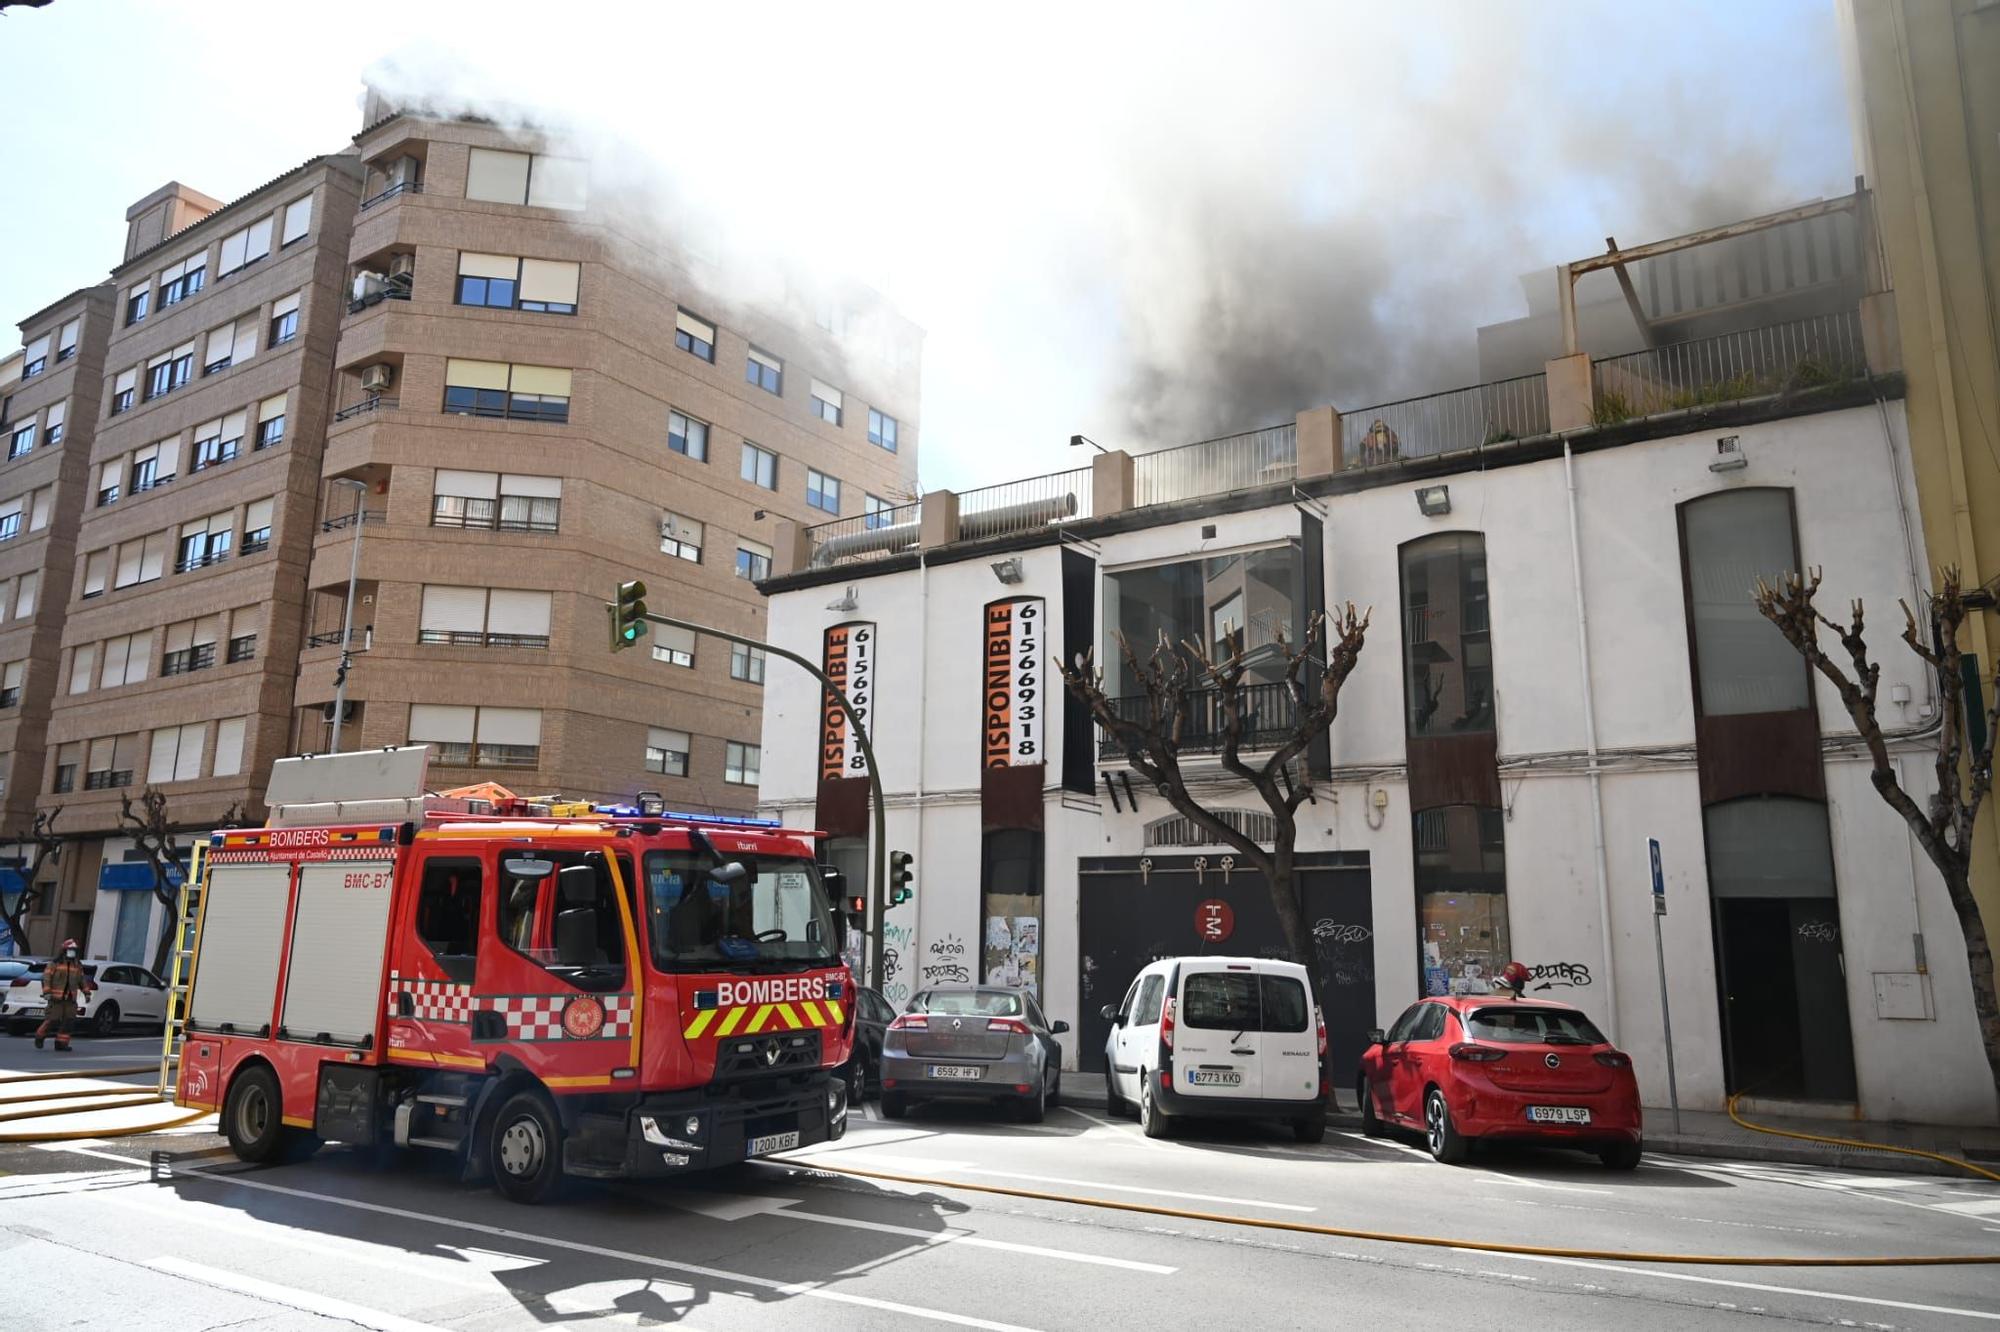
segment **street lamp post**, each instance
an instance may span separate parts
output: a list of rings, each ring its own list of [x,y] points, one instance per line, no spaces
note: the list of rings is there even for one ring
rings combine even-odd
[[[330,752],[339,753],[348,676],[352,665],[351,643],[353,611],[356,592],[367,488],[365,483],[355,478],[333,478],[333,484],[353,487],[356,497],[352,520],[354,528],[341,636],[341,652],[336,678],[336,688],[329,745]]]
[[[879,991],[885,979],[883,972],[884,937],[883,930],[887,885],[886,821],[881,778],[867,729],[847,698],[819,666],[803,656],[764,641],[690,621],[649,612],[642,617],[648,622],[677,628],[753,647],[794,663],[808,671],[839,706],[853,731],[867,771],[872,806],[872,837],[867,938],[869,949],[865,970]],[[606,611],[616,616],[618,607],[607,601]]]

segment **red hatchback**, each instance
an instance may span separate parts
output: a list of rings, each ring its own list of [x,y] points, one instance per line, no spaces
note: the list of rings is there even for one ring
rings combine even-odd
[[[1632,1170],[1641,1157],[1642,1117],[1631,1057],[1613,1047],[1584,1014],[1566,1005],[1502,995],[1432,997],[1410,1007],[1386,1034],[1377,1030],[1360,1063],[1359,1093],[1364,1131],[1375,1137],[1388,1123],[1422,1129],[1433,1157],[1447,1163],[1462,1161],[1472,1140],[1522,1140],[1593,1151],[1611,1169]]]

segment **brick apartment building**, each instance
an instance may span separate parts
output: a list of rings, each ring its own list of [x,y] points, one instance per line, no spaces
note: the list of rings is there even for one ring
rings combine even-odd
[[[62,449],[0,469],[0,533],[18,493],[26,526],[46,508],[48,530],[17,550],[0,537],[0,582],[41,573],[32,633],[0,620],[0,651],[22,663],[19,712],[4,709],[6,834],[57,804],[70,845],[30,935],[37,948],[75,932],[92,954],[142,959],[163,920],[149,893],[108,891],[134,879],[105,869],[133,854],[117,831],[120,796],[157,786],[176,821],[204,827],[239,807],[253,820],[274,758],[330,749],[351,567],[355,585],[340,749],[429,741],[440,787],[493,778],[519,790],[608,798],[656,788],[679,806],[745,812],[756,807],[764,662],[745,650],[670,636],[613,656],[602,605],[619,579],[644,577],[655,605],[738,630],[761,625],[757,591],[783,527],[847,518],[864,527],[914,488],[918,332],[862,293],[796,293],[780,305],[819,312],[799,317],[734,299],[658,220],[592,186],[590,164],[519,131],[398,111],[372,97],[353,148],[313,159],[226,205],[174,184],[133,205],[125,256],[106,286],[80,292],[23,324],[24,344],[80,321],[80,350],[55,378],[13,384],[12,424],[67,395],[71,419]]]

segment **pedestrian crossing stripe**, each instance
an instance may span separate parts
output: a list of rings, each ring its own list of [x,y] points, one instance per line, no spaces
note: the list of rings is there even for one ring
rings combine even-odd
[[[693,1039],[709,1034],[720,1037],[769,1031],[812,1029],[841,1025],[845,1019],[843,1006],[835,1000],[806,1000],[795,1003],[778,1003],[703,1010],[696,1013],[684,1028],[684,1037]]]

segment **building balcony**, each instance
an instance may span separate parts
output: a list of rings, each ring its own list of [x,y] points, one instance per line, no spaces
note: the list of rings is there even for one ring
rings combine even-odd
[[[1240,748],[1246,751],[1273,748],[1290,736],[1298,711],[1291,687],[1281,682],[1243,685],[1239,691],[1242,720]],[[1220,690],[1198,689],[1184,692],[1184,714],[1179,747],[1183,753],[1220,753],[1224,746],[1228,724]],[[1146,695],[1119,697],[1111,701],[1120,717],[1143,723],[1149,715],[1150,701]],[[1125,757],[1124,747],[1110,737],[1100,737],[1100,759],[1114,762]]]

